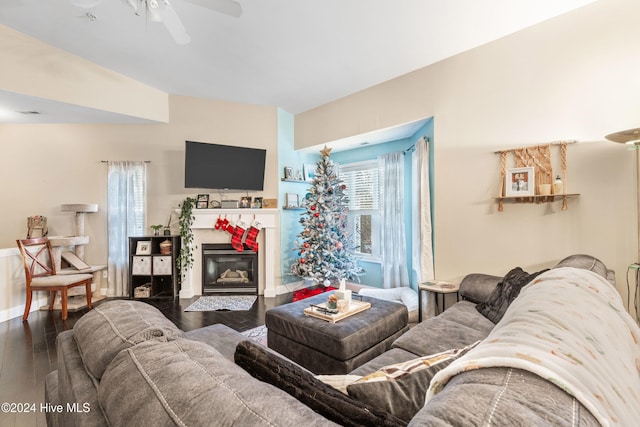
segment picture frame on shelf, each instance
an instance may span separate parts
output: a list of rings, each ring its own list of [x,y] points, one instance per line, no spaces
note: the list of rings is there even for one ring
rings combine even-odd
[[[205,209],[209,207],[209,195],[207,194],[198,194],[196,201],[196,208],[199,209]]]
[[[295,169],[294,174],[294,180],[297,181],[304,181],[303,176],[302,170],[300,169]]]
[[[254,197],[253,200],[252,204],[252,208],[257,209],[261,209],[263,205],[263,197]]]
[[[316,166],[313,164],[304,164],[303,167],[304,181],[312,181],[315,177]]]
[[[289,208],[297,208],[300,206],[299,203],[299,195],[294,193],[287,193],[286,196],[286,207]]]
[[[151,241],[138,241],[136,244],[136,255],[150,255],[151,253]]]
[[[534,167],[521,167],[517,168],[510,168],[506,169],[505,184],[505,196],[510,197],[529,197],[535,195],[535,171]]]
[[[240,208],[249,208],[251,207],[251,203],[252,197],[250,196],[243,196],[240,201]]]
[[[292,167],[287,167],[284,167],[284,179],[287,180],[294,180],[294,171]]]

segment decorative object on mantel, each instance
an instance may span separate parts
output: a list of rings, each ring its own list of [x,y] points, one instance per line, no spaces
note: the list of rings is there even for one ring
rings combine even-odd
[[[205,209],[209,207],[209,195],[207,194],[198,194],[196,208],[199,209]]]
[[[500,155],[501,179],[500,193],[498,197],[498,211],[503,212],[503,200],[513,200],[517,203],[541,203],[554,201],[556,197],[561,197],[563,202],[562,210],[567,210],[567,197],[578,195],[567,193],[567,145],[575,143],[577,141],[560,141],[551,143],[496,151]],[[532,188],[527,187],[527,192],[517,185],[523,182],[519,179],[518,168],[523,170],[528,167],[527,172],[533,171],[533,176],[531,176]],[[560,159],[560,172],[553,181],[553,174],[551,147],[558,147]],[[508,154],[512,154],[516,168],[507,169],[507,162]]]
[[[277,208],[277,199],[273,198],[264,198],[262,201],[262,207],[265,208]]]
[[[186,273],[192,266],[194,261],[193,254],[193,233],[191,227],[195,218],[193,214],[193,209],[195,208],[197,200],[194,198],[188,197],[181,203],[181,213],[179,218],[180,230],[180,234],[182,241],[180,252],[178,258],[178,268],[183,278],[185,277]]]

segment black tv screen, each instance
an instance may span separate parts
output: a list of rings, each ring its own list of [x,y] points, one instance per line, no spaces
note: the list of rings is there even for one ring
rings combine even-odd
[[[206,143],[186,141],[185,152],[185,188],[203,188],[207,189],[261,191],[264,187],[264,178],[266,150]]]

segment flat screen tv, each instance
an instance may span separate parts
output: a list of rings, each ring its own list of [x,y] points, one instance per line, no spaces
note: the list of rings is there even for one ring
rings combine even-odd
[[[196,188],[226,190],[261,191],[264,187],[264,177],[266,153],[266,149],[259,149],[189,141],[186,141],[185,152],[185,188]]]

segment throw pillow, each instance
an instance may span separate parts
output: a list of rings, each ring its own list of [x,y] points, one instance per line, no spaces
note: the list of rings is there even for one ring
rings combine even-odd
[[[336,389],[345,394],[347,394],[347,386],[354,383],[362,378],[362,376],[356,375],[338,375],[325,374],[321,375],[316,375],[315,378]]]
[[[362,402],[389,412],[408,423],[424,405],[426,394],[431,380],[436,373],[443,369],[456,359],[477,345],[479,341],[464,348],[449,350],[439,353],[414,359],[404,362],[383,367],[377,371],[362,378],[347,386],[347,390],[349,395]]]
[[[529,274],[520,267],[516,267],[507,273],[484,302],[476,305],[476,309],[487,318],[494,323],[498,323],[502,318],[507,309],[511,303],[519,294],[522,288],[529,283],[536,277],[549,269]]]
[[[345,426],[394,426],[407,425],[403,421],[391,414],[360,402],[315,378],[312,373],[279,356],[262,346],[249,341],[243,341],[238,344],[235,353],[235,363],[241,367],[258,380],[271,384],[288,393],[318,413],[330,420]]]

